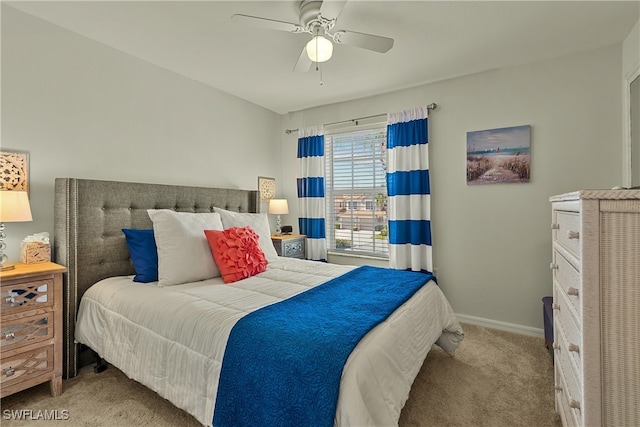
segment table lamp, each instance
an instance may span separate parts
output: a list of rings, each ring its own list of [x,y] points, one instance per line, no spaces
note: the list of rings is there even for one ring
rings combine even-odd
[[[6,236],[4,222],[21,222],[32,221],[32,217],[29,202],[27,191],[8,190],[4,190],[0,192],[0,271],[12,270],[16,265],[6,263],[7,257],[4,252],[6,248],[6,244],[4,240]]]
[[[281,221],[280,215],[289,213],[287,199],[269,199],[268,213],[277,215],[276,233],[274,233],[278,235],[282,234]]]

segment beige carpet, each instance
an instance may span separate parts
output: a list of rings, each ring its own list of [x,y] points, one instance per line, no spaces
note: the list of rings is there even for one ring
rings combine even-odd
[[[429,354],[416,380],[400,418],[399,426],[449,426],[526,427],[561,426],[560,419],[554,412],[553,391],[553,370],[551,358],[544,346],[542,339],[509,333],[471,325],[464,325],[465,337],[458,350],[456,356],[452,358],[435,346]],[[78,377],[63,382],[63,394],[57,398],[50,397],[47,383],[2,399],[2,426],[61,426],[70,427],[123,426],[200,426],[195,419],[145,387],[127,378],[113,366],[100,374],[95,374],[91,366],[82,369]],[[68,420],[50,421],[37,420],[21,421],[9,419],[11,411],[31,410],[34,417],[41,415],[38,411],[55,411],[61,419],[68,410]]]

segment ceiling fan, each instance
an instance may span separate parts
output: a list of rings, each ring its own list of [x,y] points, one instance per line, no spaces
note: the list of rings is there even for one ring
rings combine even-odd
[[[386,52],[391,49],[394,43],[393,39],[381,36],[345,30],[333,30],[339,15],[348,0],[301,0],[300,7],[299,24],[241,14],[232,15],[233,20],[254,26],[299,34],[305,33],[313,36],[302,51],[294,67],[295,71],[304,72],[308,71],[313,63],[325,62],[331,58],[333,51],[333,43],[353,46],[382,53]]]

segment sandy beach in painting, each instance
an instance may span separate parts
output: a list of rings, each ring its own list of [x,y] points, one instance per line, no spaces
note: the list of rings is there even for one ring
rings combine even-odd
[[[522,154],[516,154],[469,155],[467,155],[467,184],[509,183],[528,182],[530,173],[530,153]]]

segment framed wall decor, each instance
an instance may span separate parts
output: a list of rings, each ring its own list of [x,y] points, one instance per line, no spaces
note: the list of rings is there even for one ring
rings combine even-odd
[[[260,197],[261,202],[267,202],[271,199],[275,197],[275,191],[276,187],[274,178],[262,177],[258,176],[258,189]]]
[[[502,183],[519,183],[530,182],[530,153],[531,125],[519,126],[467,132],[467,166],[466,177],[468,185]]]
[[[20,190],[29,192],[29,152],[16,150],[4,149],[0,152],[0,190]]]

